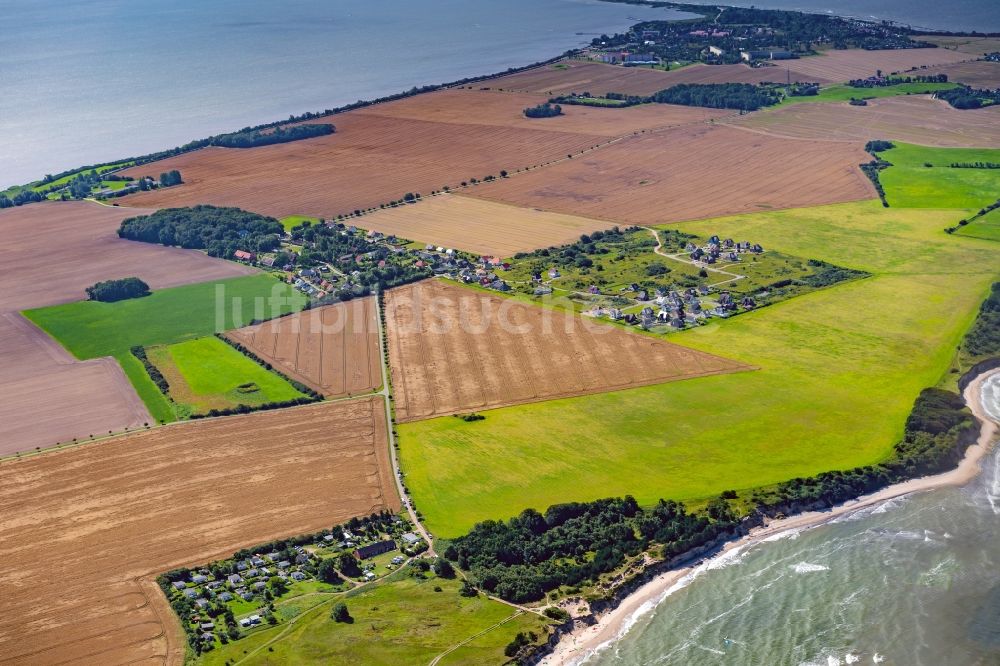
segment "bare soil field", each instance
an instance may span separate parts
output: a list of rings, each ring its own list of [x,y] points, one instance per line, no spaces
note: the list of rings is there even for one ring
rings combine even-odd
[[[871,160],[860,144],[782,139],[723,126],[699,126],[641,135],[553,166],[475,188],[471,193],[483,199],[621,223],[654,224],[743,212],[799,207],[872,198],[876,193],[857,165]]]
[[[733,125],[775,136],[809,139],[820,139],[862,142],[874,139],[890,139],[930,146],[951,147],[1000,147],[1000,107],[971,110],[956,110],[943,101],[924,96],[901,96],[868,101],[868,106],[852,106],[846,103],[798,104],[723,121]]]
[[[116,362],[108,357],[79,362],[42,331],[15,312],[0,313],[0,359],[3,369],[0,373],[0,457],[69,442],[74,438],[106,435],[109,430],[117,431],[141,426],[153,420]]]
[[[0,456],[34,449],[136,426],[153,420],[115,361],[106,358],[79,362],[41,331],[15,313],[20,310],[85,299],[85,288],[102,280],[138,275],[154,289],[254,273],[254,269],[210,257],[197,251],[163,247],[119,239],[115,232],[123,218],[151,211],[102,206],[86,202],[44,202],[0,211],[0,228],[4,237],[0,252],[0,369]]]
[[[548,95],[587,91],[597,95],[613,92],[641,95],[647,95],[675,85],[686,84],[785,82],[790,77],[792,81],[826,83],[841,82],[874,75],[877,68],[887,72],[906,71],[916,67],[948,64],[971,59],[970,54],[942,49],[908,49],[872,51],[851,49],[828,51],[821,55],[785,61],[776,61],[772,65],[753,68],[743,64],[727,65],[713,65],[695,64],[669,71],[611,65],[596,62],[564,61],[565,67],[549,66],[499,78],[489,83],[492,88]]]
[[[376,212],[363,219],[362,223],[366,228],[440,246],[460,249],[485,255],[509,257],[519,252],[577,241],[580,235],[608,227],[606,222],[573,215],[567,215],[508,205],[464,195],[447,194],[424,199],[418,203]],[[472,193],[487,186],[478,186],[467,191]]]
[[[42,202],[0,211],[0,231],[4,236],[0,248],[0,312],[45,306],[86,299],[85,288],[101,280],[132,276],[140,277],[154,289],[250,274],[257,271],[236,263],[212,258],[201,252],[119,239],[116,232],[123,218],[153,212],[141,209],[104,206],[87,202]]]
[[[949,81],[961,83],[977,88],[993,89],[1000,88],[1000,63],[991,61],[972,61],[929,68],[920,74],[935,74],[942,73],[947,75]]]
[[[566,60],[556,64],[494,79],[482,85],[500,89],[547,95],[589,92],[596,95],[603,95],[609,91],[636,95],[649,95],[672,85],[667,72],[652,69],[615,66],[601,63],[572,60]]]
[[[819,55],[777,62],[778,69],[783,70],[788,69],[802,80],[821,82],[845,82],[852,79],[874,76],[877,69],[885,73],[905,72],[915,68],[953,63],[970,59],[970,55],[939,48],[913,49],[866,50],[860,49],[834,50],[826,51]]]
[[[125,171],[133,176],[179,168],[186,183],[177,187],[132,195],[121,199],[122,205],[156,207],[191,205],[201,203],[235,206],[278,217],[296,214],[329,217],[399,199],[407,192],[429,193],[446,185],[457,187],[460,182],[547,162],[606,141],[605,136],[537,129],[520,129],[515,127],[435,122],[360,114],[345,114],[334,117],[337,133],[324,137],[249,149],[232,149],[212,147]]]
[[[245,346],[285,375],[306,385],[328,397],[333,397],[370,392],[381,385],[381,367],[378,331],[377,311],[372,296],[310,310],[229,332],[228,338]]]
[[[397,420],[401,422],[510,405],[614,390],[750,369],[742,364],[562,312],[541,308],[432,279],[388,291],[386,302],[386,320]]]
[[[356,515],[399,507],[389,461],[382,397],[364,399],[167,426],[94,445],[0,463],[0,594],[5,612],[0,617],[0,663],[13,665],[72,664],[182,663],[184,653],[183,634],[153,579],[164,570],[204,563],[256,543],[328,527]]]
[[[523,109],[546,101],[547,96],[535,94],[459,88],[421,95],[386,104],[380,104],[355,112],[360,115],[418,120],[453,124],[502,126],[534,130],[545,130],[614,137],[646,129],[671,127],[706,122],[712,119],[734,115],[734,111],[663,104],[638,106],[618,109],[612,107],[600,108],[571,105],[562,105],[563,115],[544,119],[529,119],[524,116]]]
[[[936,44],[943,48],[975,56],[980,56],[991,52],[1000,51],[1000,37],[947,36],[923,36],[919,39]]]

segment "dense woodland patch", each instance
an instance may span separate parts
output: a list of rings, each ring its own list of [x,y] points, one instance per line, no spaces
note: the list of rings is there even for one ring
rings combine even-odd
[[[124,219],[118,231],[119,238],[193,249],[204,249],[212,257],[231,257],[236,250],[263,252],[277,248],[284,228],[276,219],[235,208],[223,208],[201,204],[192,208],[176,208],[159,210],[151,214]]]
[[[150,293],[149,285],[137,277],[124,278],[99,282],[85,289],[89,299],[95,301],[112,302],[144,296]]]

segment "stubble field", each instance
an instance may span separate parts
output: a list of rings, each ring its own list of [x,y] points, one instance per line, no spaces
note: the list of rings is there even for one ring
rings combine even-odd
[[[493,125],[459,124],[358,114],[344,114],[333,118],[338,133],[324,137],[249,149],[232,149],[211,147],[124,172],[133,176],[173,169],[180,169],[186,184],[177,187],[132,195],[121,200],[123,206],[166,207],[204,203],[240,207],[280,218],[295,214],[330,217],[400,199],[408,192],[427,194],[446,186],[457,187],[460,182],[543,163],[603,142],[604,136],[542,129],[535,130]]]
[[[228,332],[228,338],[243,345],[287,376],[300,382],[329,397],[368,392],[381,386],[381,367],[376,307],[373,298],[368,297],[314,309]]]
[[[178,624],[153,579],[164,570],[207,562],[259,542],[320,529],[375,510],[399,508],[388,455],[382,398],[367,399],[170,426],[102,443],[0,464],[0,556],[5,564],[0,579],[4,610],[0,620],[0,663],[13,665],[56,664],[181,664],[185,646]]]
[[[386,323],[397,421],[404,422],[431,417],[570,396],[619,390],[626,388],[752,369],[746,365],[578,317],[459,287],[434,279],[388,291],[386,302]]]
[[[381,232],[449,248],[456,248],[485,255],[509,257],[518,252],[559,245],[577,240],[581,234],[587,234],[609,226],[604,221],[504,204],[468,196],[449,194],[425,199],[419,203],[376,212],[363,219],[364,226]],[[471,194],[477,191],[478,187],[467,191]]]
[[[846,103],[797,104],[723,121],[748,129],[779,137],[789,137],[814,140],[835,140],[861,142],[877,139],[889,139],[931,146],[954,147],[1000,147],[1000,107],[975,110],[956,110],[945,102],[925,96],[900,96],[869,101],[867,106],[852,106]]]
[[[624,223],[652,224],[743,212],[798,207],[871,198],[875,191],[857,166],[871,159],[859,144],[781,139],[721,126],[684,128],[631,137],[608,147],[544,169],[477,188],[469,193],[487,200]]]

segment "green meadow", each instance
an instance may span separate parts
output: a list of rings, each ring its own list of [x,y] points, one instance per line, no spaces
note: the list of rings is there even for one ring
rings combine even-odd
[[[1000,195],[1000,169],[964,168],[952,168],[951,163],[1000,163],[1000,149],[936,148],[894,142],[896,147],[878,154],[893,165],[879,173],[890,206],[910,208],[977,208],[993,203]]]
[[[968,224],[960,227],[956,230],[955,234],[970,237],[996,241],[1000,241],[1000,208],[989,212],[985,215],[974,220]]]
[[[305,222],[309,222],[315,225],[319,220],[319,218],[301,215],[293,215],[279,219],[279,221],[282,225],[285,231],[288,232],[293,228]]]
[[[630,494],[646,505],[660,498],[699,501],[727,489],[742,490],[833,469],[851,468],[885,459],[902,434],[904,422],[920,389],[937,384],[949,370],[955,349],[1000,269],[993,242],[947,235],[942,230],[968,214],[968,210],[884,209],[877,200],[807,209],[759,213],[679,224],[681,232],[752,238],[770,249],[867,271],[873,276],[794,298],[724,322],[672,335],[670,341],[757,366],[755,371],[487,411],[483,421],[469,422],[447,417],[398,425],[405,480],[431,531],[444,538],[460,535],[480,519],[508,517],[527,507],[542,509],[554,503]]]
[[[852,99],[869,99],[890,97],[903,95],[926,94],[957,87],[956,83],[903,83],[892,86],[873,88],[855,88],[845,84],[837,84],[826,87],[822,87],[817,95],[809,96],[789,96],[783,99],[779,106],[802,103],[829,102],[846,102]]]
[[[148,357],[167,378],[170,385],[170,396],[183,412],[177,416],[187,416],[193,413],[205,413],[212,409],[223,409],[241,405],[255,406],[270,402],[280,402],[305,397],[286,380],[261,366],[226,343],[213,336],[209,336],[173,344],[146,348]]]
[[[216,648],[194,661],[200,666],[220,666],[237,662],[250,665],[300,664],[426,664],[453,647],[464,644],[437,662],[450,666],[505,662],[504,648],[518,632],[533,631],[543,637],[546,621],[532,613],[518,613],[515,609],[481,596],[468,598],[458,595],[460,584],[457,579],[442,579],[429,574],[427,579],[404,577],[401,572],[391,580],[343,595],[317,595],[292,601],[305,609],[294,622],[256,631],[247,637]],[[329,618],[332,604],[344,601],[353,619],[353,623],[338,623]],[[281,615],[283,607],[279,604],[276,610]]]
[[[175,420],[173,409],[148,377],[142,365],[130,352],[131,347],[172,344],[247,325],[254,319],[265,319],[301,309],[307,300],[305,296],[266,273],[153,291],[149,296],[110,303],[83,301],[25,311],[27,317],[59,342],[78,359],[114,356],[157,421]]]

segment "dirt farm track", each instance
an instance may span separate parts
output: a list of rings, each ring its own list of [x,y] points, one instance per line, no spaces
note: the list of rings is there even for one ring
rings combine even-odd
[[[478,292],[437,280],[427,280],[387,292],[386,320],[397,420],[401,422],[522,403],[608,391],[750,369],[747,365],[579,317]]]
[[[373,297],[366,297],[310,310],[226,333],[228,338],[249,348],[258,356],[286,375],[329,397],[363,393],[376,389],[381,385],[381,376],[377,313]]]
[[[157,574],[176,567],[196,565],[270,539],[317,530],[374,510],[399,508],[389,460],[382,397],[369,398],[174,425],[99,443],[0,463],[0,600],[0,664],[32,666],[58,664],[181,664],[185,640],[154,579]]]

